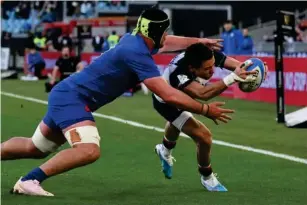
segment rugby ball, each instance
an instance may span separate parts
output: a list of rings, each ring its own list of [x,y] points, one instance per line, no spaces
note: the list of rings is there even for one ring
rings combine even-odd
[[[258,73],[254,74],[256,77],[255,81],[243,83],[242,82],[238,84],[239,88],[242,92],[252,92],[257,90],[260,86],[264,80],[265,70],[265,66],[262,60],[261,60],[257,58],[251,58],[244,62],[247,63],[252,62],[252,65],[247,68],[246,70],[249,71],[255,71]]]

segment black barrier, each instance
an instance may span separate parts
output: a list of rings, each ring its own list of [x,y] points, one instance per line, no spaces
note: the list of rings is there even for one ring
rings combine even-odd
[[[275,38],[275,58],[276,80],[276,94],[277,98],[276,102],[277,112],[277,122],[280,123],[284,123],[285,121],[285,112],[284,87],[283,64],[283,55],[284,49],[283,44],[285,35],[286,36],[293,37],[293,36],[295,32],[295,18],[294,13],[286,11],[277,11],[277,28]]]
[[[78,45],[78,52],[77,52],[79,56],[81,55],[82,47],[82,40],[85,39],[91,39],[92,37],[92,25],[77,25],[77,29]]]
[[[11,60],[9,60],[9,69],[12,70],[21,70],[23,69],[24,53],[27,43],[27,37],[12,37],[6,42],[8,47],[10,48],[10,56]],[[21,62],[22,59],[22,64]]]

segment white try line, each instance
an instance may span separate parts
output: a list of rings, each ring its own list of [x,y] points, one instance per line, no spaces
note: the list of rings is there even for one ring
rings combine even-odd
[[[255,148],[248,146],[234,144],[223,141],[217,140],[213,140],[213,143],[219,145],[225,146],[247,151],[261,154],[274,157],[296,162],[304,164],[307,164],[307,159],[297,157],[285,154],[277,153],[271,151],[260,149]],[[123,119],[114,116],[106,115],[98,113],[93,113],[94,116],[122,123],[136,127],[144,128],[145,129],[154,130],[160,132],[164,132],[164,129],[158,127],[147,125],[141,123]],[[1,91],[2,95],[11,97],[24,100],[38,103],[47,105],[48,103],[47,101],[15,94]],[[189,137],[187,136],[181,133],[181,136],[185,137]]]

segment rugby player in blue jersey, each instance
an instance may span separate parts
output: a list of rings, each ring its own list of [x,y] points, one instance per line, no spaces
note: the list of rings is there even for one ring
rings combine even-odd
[[[222,102],[215,102],[208,104],[202,104],[180,91],[172,87],[161,77],[158,69],[153,60],[152,55],[160,51],[170,51],[184,49],[193,43],[200,42],[213,47],[219,46],[218,40],[214,40],[168,36],[166,32],[170,23],[167,15],[159,9],[151,8],[143,12],[138,21],[136,28],[133,33],[124,35],[117,45],[96,59],[82,71],[71,76],[62,81],[53,88],[48,99],[48,109],[46,114],[31,138],[21,137],[14,137],[1,144],[1,160],[9,160],[27,158],[44,158],[67,141],[72,148],[64,149],[40,166],[34,169],[17,181],[12,190],[13,193],[19,193],[28,195],[55,196],[51,193],[46,191],[42,188],[41,183],[48,178],[78,167],[92,163],[100,157],[100,138],[92,112],[113,101],[127,90],[140,82],[142,82],[154,93],[166,102],[179,108],[216,120],[227,121],[232,118],[226,114],[234,111],[221,108]]]

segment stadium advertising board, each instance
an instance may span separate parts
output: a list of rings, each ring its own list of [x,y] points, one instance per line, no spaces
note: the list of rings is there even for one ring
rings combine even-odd
[[[284,75],[285,97],[285,104],[288,105],[307,106],[307,58],[284,58]],[[258,90],[252,93],[244,93],[239,90],[237,86],[234,86],[234,97],[239,98],[258,101],[271,102],[276,102],[276,83],[275,62],[273,57],[260,57],[264,61],[268,63],[269,69],[268,75],[266,79]],[[236,59],[244,61],[249,57],[236,57]]]
[[[285,91],[285,101],[286,105],[307,106],[307,58],[296,58],[284,57],[284,69]],[[244,93],[238,89],[236,85],[232,86],[221,95],[228,97],[257,101],[268,102],[276,102],[276,84],[275,65],[273,57],[260,57],[263,61],[267,62],[270,70],[266,79],[258,90],[252,93]],[[162,73],[165,68],[171,60],[175,55],[173,54],[161,54],[159,55],[155,55],[154,59],[159,68]],[[59,54],[50,52],[42,52],[42,56],[46,59],[46,70],[50,70],[52,69]],[[226,76],[230,72],[224,69],[216,68],[211,82],[219,80]],[[84,64],[88,64],[101,54],[99,53],[83,53],[81,58]],[[234,56],[237,60],[243,61],[249,58],[248,56]]]
[[[285,91],[285,104],[290,105],[303,106],[307,106],[307,58],[289,58],[285,57],[284,60],[284,69]],[[269,69],[268,75],[266,79],[258,90],[252,93],[245,93],[239,90],[238,86],[234,85],[229,88],[221,95],[233,98],[237,98],[256,101],[269,102],[276,102],[276,82],[275,63],[273,57],[260,57],[263,61],[267,62]],[[157,65],[162,69],[166,67],[171,58],[176,55],[156,55],[154,58]],[[215,81],[220,80],[231,72],[225,69],[215,68],[215,72],[213,76],[211,81]],[[247,56],[232,56],[240,61],[244,61],[250,57]]]

